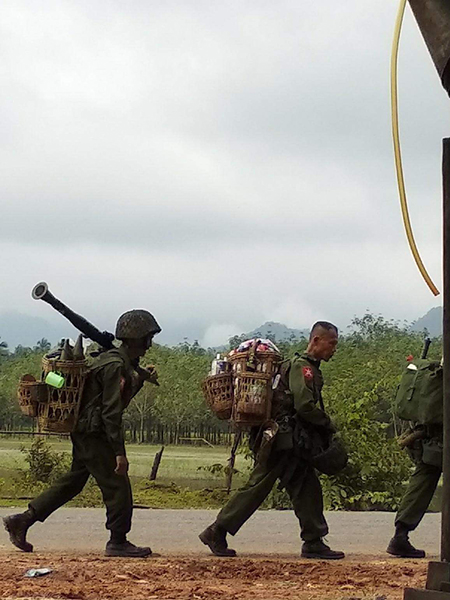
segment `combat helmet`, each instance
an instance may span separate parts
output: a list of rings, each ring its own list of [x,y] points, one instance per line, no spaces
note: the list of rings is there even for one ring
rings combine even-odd
[[[127,338],[135,339],[147,336],[148,335],[155,335],[162,331],[156,320],[151,313],[145,310],[135,309],[122,314],[119,318],[116,325],[115,337],[121,340]]]

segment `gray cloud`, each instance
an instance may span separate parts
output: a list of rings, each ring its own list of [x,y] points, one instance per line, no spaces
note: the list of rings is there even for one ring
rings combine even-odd
[[[227,2],[172,0],[165,3],[68,0],[41,4],[31,0],[5,0],[1,9],[0,179],[2,280],[5,291],[0,308],[40,314],[43,307],[29,302],[29,289],[38,279],[46,279],[81,310],[111,328],[117,315],[131,306],[151,306],[166,324],[163,335],[169,342],[187,335],[210,341],[231,328],[250,329],[266,319],[274,319],[305,328],[322,314],[343,324],[367,307],[393,317],[414,319],[436,302],[423,285],[409,256],[400,221],[392,157],[389,110],[389,54],[396,7],[386,0],[363,5],[355,0],[339,5],[329,0],[319,2],[235,0]],[[411,15],[407,16],[402,42],[400,67],[401,123],[406,177],[415,232],[430,273],[440,279],[440,140],[447,132],[448,104]]]

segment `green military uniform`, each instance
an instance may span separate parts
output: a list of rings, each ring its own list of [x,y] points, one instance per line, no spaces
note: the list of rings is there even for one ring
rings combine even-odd
[[[113,532],[124,535],[130,531],[133,504],[131,488],[128,475],[117,475],[114,471],[116,467],[116,456],[125,454],[124,438],[122,427],[122,414],[132,398],[142,386],[142,381],[137,375],[125,350],[121,347],[103,353],[95,359],[87,378],[82,398],[77,426],[71,436],[73,445],[73,456],[71,470],[54,485],[31,502],[29,507],[34,510],[37,520],[44,521],[50,514],[80,493],[91,474],[100,487],[107,510],[106,528]]]
[[[274,417],[279,427],[267,460],[258,460],[247,484],[236,493],[219,513],[216,523],[227,532],[234,535],[247,520],[258,508],[269,494],[278,479],[291,498],[295,513],[300,523],[302,539],[307,542],[316,540],[325,536],[329,531],[323,512],[323,501],[321,485],[314,468],[306,462],[300,448],[301,444],[300,431],[306,429],[312,432],[328,435],[335,430],[329,418],[324,411],[322,397],[323,378],[320,369],[320,363],[307,355],[296,355],[292,361],[286,361],[282,364],[279,381],[274,394]],[[253,449],[258,450],[257,442]]]
[[[396,528],[399,524],[404,526],[409,531],[414,530],[418,525],[422,519],[428,508],[438,484],[442,471],[442,466],[437,464],[427,464],[423,459],[427,460],[426,455],[424,458],[424,443],[434,443],[437,447],[442,444],[443,438],[442,426],[436,425],[427,426],[427,437],[423,440],[416,440],[411,448],[408,449],[412,458],[416,465],[415,471],[412,475],[406,492],[403,497],[396,516],[395,522]]]

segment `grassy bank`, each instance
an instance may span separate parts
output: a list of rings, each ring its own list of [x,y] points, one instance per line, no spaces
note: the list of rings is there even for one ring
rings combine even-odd
[[[165,446],[162,459],[158,473],[158,481],[168,484],[173,482],[194,489],[201,487],[217,487],[221,481],[212,476],[209,472],[198,468],[218,463],[225,464],[229,456],[229,448],[219,446],[213,448],[206,446],[181,445],[177,446]],[[13,472],[27,467],[24,454],[19,450],[22,446],[29,448],[32,442],[32,438],[18,439],[10,439],[0,438],[0,477],[6,472]],[[160,446],[132,444],[127,444],[127,453],[130,464],[130,476],[140,478],[149,477],[155,454],[160,450]],[[48,442],[54,451],[71,453],[71,441],[52,438]],[[239,470],[245,469],[246,465],[243,456],[238,455],[235,467]]]
[[[160,446],[129,444],[127,448],[135,505],[153,508],[207,508],[216,509],[222,506],[228,496],[224,489],[225,481],[223,473],[213,474],[214,469],[207,469],[215,465],[226,465],[230,449],[225,447],[167,446],[164,451],[156,482],[150,482],[149,477],[155,454],[160,450]],[[33,438],[17,439],[0,438],[0,506],[26,506],[29,500],[47,488],[49,484],[30,480],[26,455],[20,448],[30,448]],[[93,480],[89,480],[83,492],[72,501],[67,506],[86,507],[97,507],[103,505],[100,492]],[[246,480],[250,463],[241,455],[237,455],[236,466],[239,472],[233,477],[233,488],[239,487]],[[48,443],[53,451],[59,455],[64,454],[64,464],[70,459],[71,445],[70,440],[53,438]],[[280,492],[275,489],[263,506],[267,508],[287,508],[289,504],[286,498],[280,501]],[[441,488],[439,487],[430,507],[433,512],[441,509]]]
[[[160,450],[160,446],[129,444],[127,450],[130,466],[130,477],[132,482],[135,504],[157,508],[217,508],[222,505],[227,496],[224,490],[224,477],[211,474],[206,468],[216,464],[226,465],[229,454],[229,447],[202,447],[189,445],[165,447],[156,482],[150,482],[148,478],[156,452]],[[31,483],[24,475],[28,469],[25,453],[20,448],[30,448],[33,438],[15,439],[1,438],[0,443],[0,506],[25,506],[30,498],[44,490],[48,485],[41,483]],[[93,481],[89,481],[83,493],[71,502],[68,506],[103,506],[99,490]],[[65,453],[69,458],[71,451],[71,442],[66,439],[51,438],[48,442],[54,452]],[[242,455],[237,455],[236,468],[243,472],[234,476],[233,489],[243,482],[248,465]]]

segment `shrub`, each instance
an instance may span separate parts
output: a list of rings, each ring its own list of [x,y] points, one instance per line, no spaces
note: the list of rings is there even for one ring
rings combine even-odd
[[[50,483],[70,468],[70,458],[66,452],[59,453],[54,451],[49,443],[42,438],[36,437],[29,448],[22,446],[20,450],[25,455],[25,459],[29,466],[26,476],[30,483]]]

